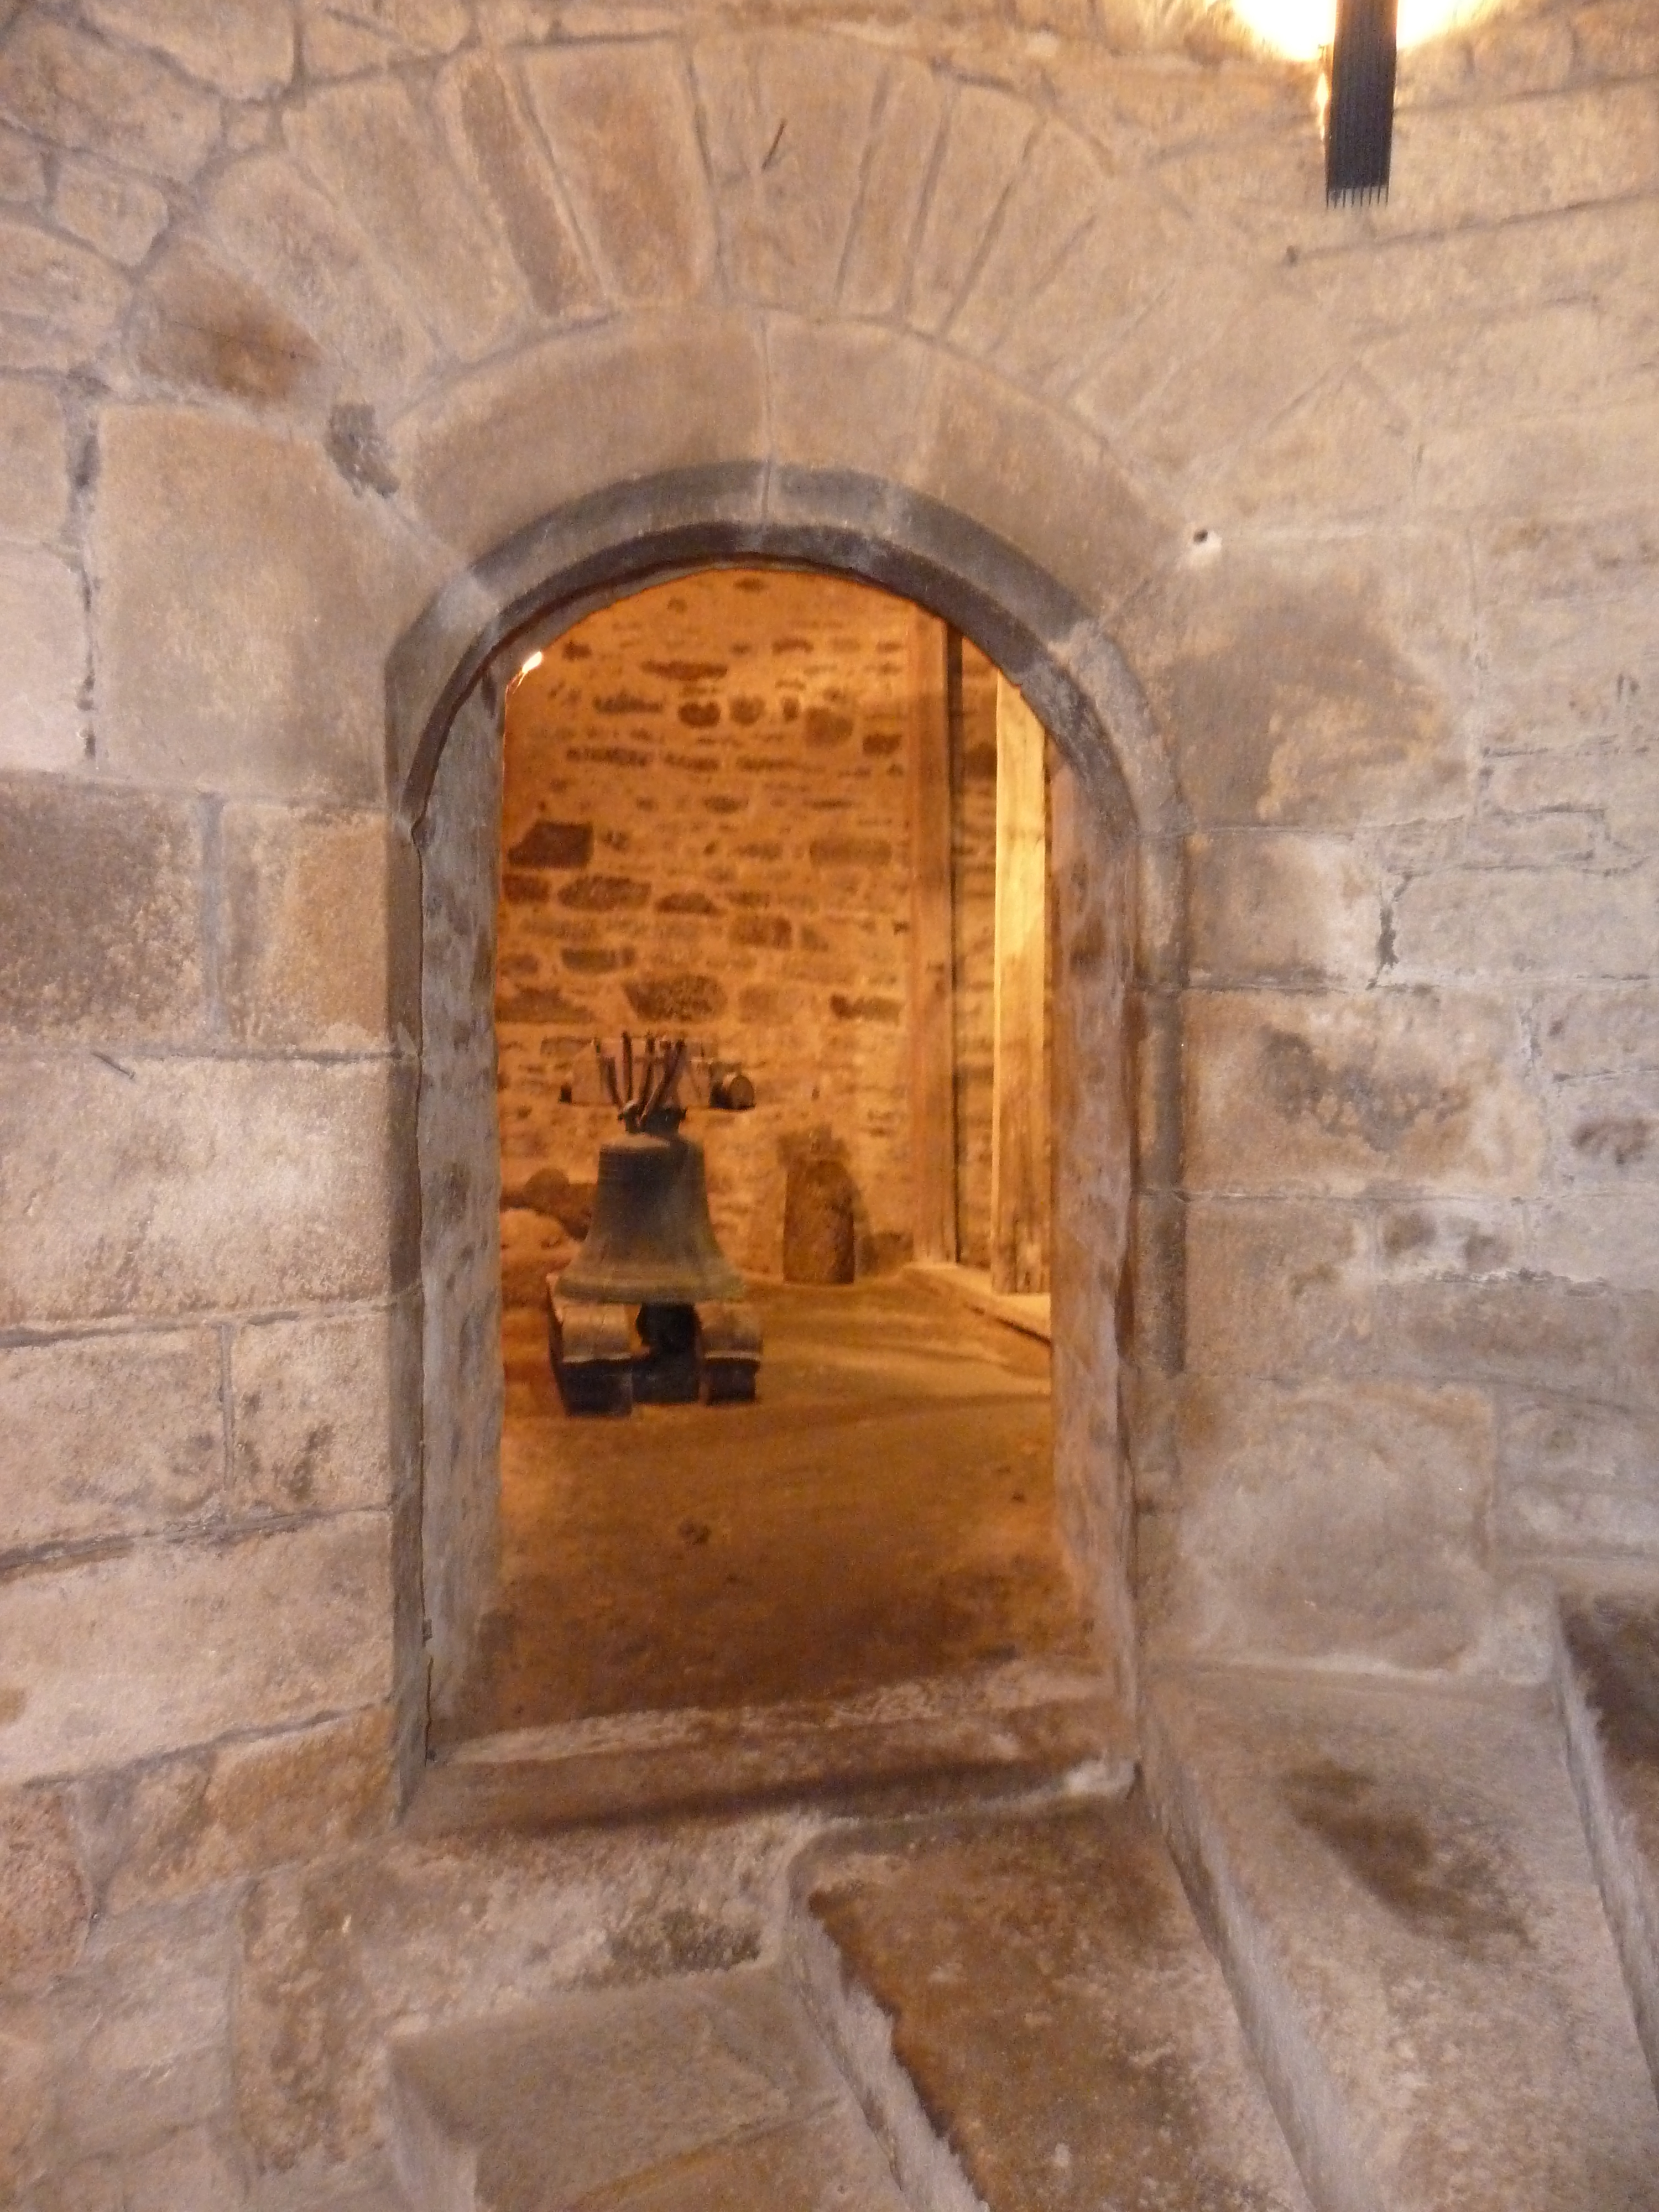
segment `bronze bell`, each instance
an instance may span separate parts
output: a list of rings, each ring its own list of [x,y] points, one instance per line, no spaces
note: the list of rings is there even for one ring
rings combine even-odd
[[[569,1412],[627,1413],[637,1397],[668,1401],[700,1397],[709,1402],[752,1400],[762,1346],[758,1312],[746,1299],[744,1280],[720,1250],[710,1220],[702,1146],[680,1135],[680,1085],[690,1073],[710,1104],[739,1111],[753,1104],[753,1086],[740,1071],[691,1054],[684,1040],[647,1037],[641,1054],[625,1034],[615,1054],[597,1045],[572,1078],[617,1105],[628,1133],[601,1146],[594,1210],[587,1236],[569,1267],[548,1280],[550,1357],[562,1399]],[[741,1084],[743,1095],[719,1096],[716,1083],[732,1091]]]
[[[744,1298],[744,1281],[718,1246],[708,1212],[703,1149],[700,1144],[676,1134],[637,1133],[607,1141],[601,1146],[596,1196],[591,1226],[576,1258],[557,1279],[560,1299],[577,1303],[691,1305]]]

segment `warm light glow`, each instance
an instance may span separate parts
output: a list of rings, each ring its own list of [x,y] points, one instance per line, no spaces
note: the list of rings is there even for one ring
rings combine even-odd
[[[1232,10],[1263,43],[1291,58],[1311,62],[1333,43],[1336,0],[1230,0]],[[1398,0],[1398,42],[1402,50],[1474,21],[1491,11],[1498,0]]]
[[[542,665],[544,659],[543,651],[538,650],[531,654],[520,666],[515,681],[523,678]]]

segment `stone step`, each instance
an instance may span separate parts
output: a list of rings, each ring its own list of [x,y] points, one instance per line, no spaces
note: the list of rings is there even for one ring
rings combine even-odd
[[[1146,1730],[1146,1767],[1152,1796],[1228,1973],[1256,2056],[1316,2204],[1333,2212],[1650,2212],[1659,2204],[1659,2117],[1575,1802],[1558,1717],[1547,1693],[1473,1694],[1232,1674],[1155,1683]]]
[[[1140,1797],[1080,1801],[1025,1814],[978,1814],[817,1845],[798,1870],[792,1961],[808,2004],[884,2140],[908,2202],[924,2212],[1306,2212],[1307,2198],[1247,2051],[1228,1991]]]
[[[562,1996],[535,2008],[398,2040],[392,2052],[394,2128],[398,2167],[414,2212],[905,2212],[882,2154],[784,1976],[762,1966],[622,1990]]]
[[[1659,1592],[1648,1589],[1563,1593],[1559,1607],[1558,1683],[1566,1728],[1570,1763],[1607,1910],[1653,2079],[1659,2083]]]

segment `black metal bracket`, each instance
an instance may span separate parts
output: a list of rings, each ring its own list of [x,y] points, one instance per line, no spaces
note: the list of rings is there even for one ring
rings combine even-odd
[[[1397,62],[1397,0],[1339,0],[1330,65],[1330,98],[1327,120],[1326,176],[1328,204],[1357,204],[1388,199],[1389,182]]]

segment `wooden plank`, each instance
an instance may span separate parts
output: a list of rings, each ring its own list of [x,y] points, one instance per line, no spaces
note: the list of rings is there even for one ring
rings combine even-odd
[[[942,621],[913,608],[908,645],[908,744],[910,866],[910,1103],[914,1253],[919,1260],[952,1261],[957,1258],[956,1152],[952,962],[951,799],[948,699],[948,631]]]
[[[999,674],[997,690],[997,803],[991,1272],[994,1289],[1005,1294],[1038,1291],[1048,1287],[1049,1119],[1046,1060],[1045,973],[1048,922],[1044,730],[1014,686]]]

